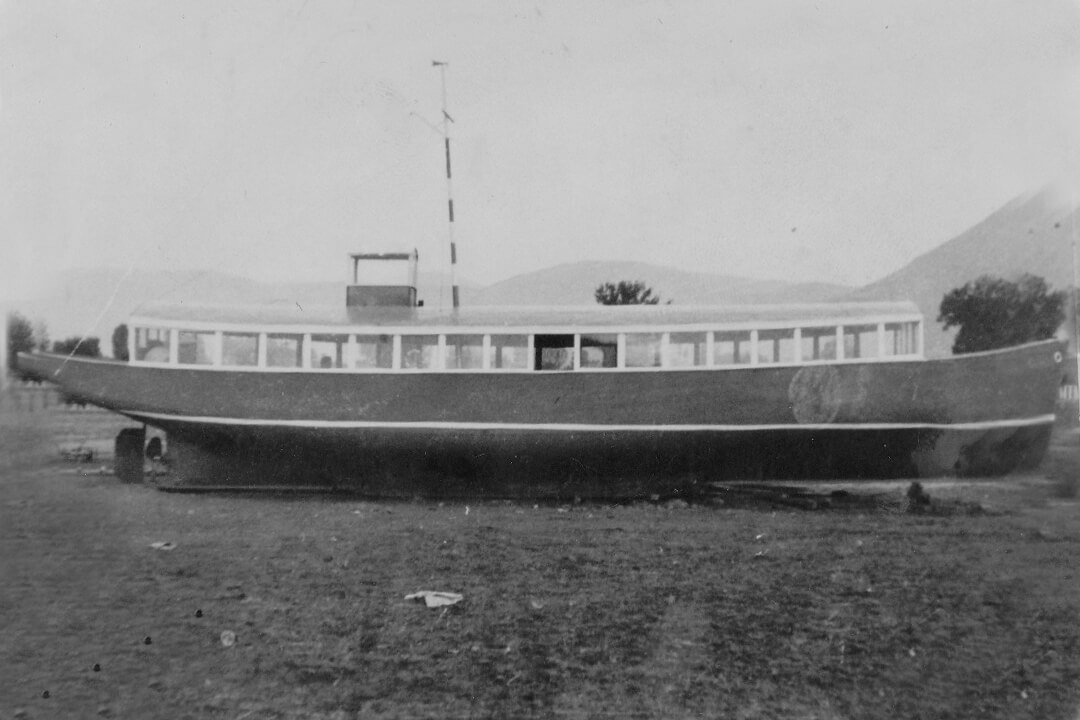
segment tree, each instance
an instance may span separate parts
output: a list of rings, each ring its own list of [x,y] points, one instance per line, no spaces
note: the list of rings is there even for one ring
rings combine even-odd
[[[1025,274],[1016,283],[988,275],[979,278],[947,293],[942,300],[938,319],[948,329],[955,326],[959,329],[952,348],[955,355],[1013,346],[1054,337],[1064,318],[1065,292],[1051,292],[1043,278]]]
[[[49,336],[47,327],[44,321],[39,319],[34,324],[33,329],[33,333],[35,345],[35,349],[44,352],[49,351]]]
[[[74,336],[61,341],[54,342],[52,350],[54,353],[96,358],[101,357],[100,342],[98,338],[94,337],[82,337]]]
[[[21,352],[32,352],[36,346],[33,327],[30,321],[18,312],[10,312],[7,316],[7,340],[8,356],[6,360],[8,369],[16,372],[17,354]]]
[[[119,324],[114,330],[112,336],[112,354],[115,360],[129,361],[128,340],[128,326],[125,324]]]
[[[604,305],[635,305],[639,304],[650,305],[658,304],[660,300],[659,296],[655,296],[652,289],[646,286],[644,282],[640,281],[620,281],[616,284],[610,283],[603,283],[594,290],[594,297],[598,303]]]
[[[25,382],[42,383],[43,378],[35,374],[17,368],[17,355],[21,352],[29,353],[38,350],[47,350],[48,336],[45,323],[39,320],[33,323],[17,311],[7,314],[7,326],[8,356],[6,360],[8,367],[16,378]]]

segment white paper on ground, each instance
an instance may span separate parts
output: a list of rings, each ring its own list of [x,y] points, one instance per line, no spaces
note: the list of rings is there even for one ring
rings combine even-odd
[[[463,599],[463,595],[455,593],[436,591],[422,591],[405,596],[406,600],[420,601],[423,600],[427,607],[431,608],[456,604]]]

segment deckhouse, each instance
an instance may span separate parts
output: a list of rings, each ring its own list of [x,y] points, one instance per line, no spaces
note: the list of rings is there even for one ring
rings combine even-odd
[[[219,306],[150,306],[132,316],[129,355],[134,364],[269,372],[290,371],[365,373],[412,372],[656,371],[916,359],[922,356],[922,317],[912,303],[879,303],[709,307],[675,306],[507,307],[445,311],[420,307],[416,295],[416,252],[411,254],[353,254],[353,282],[347,287],[346,308]],[[359,264],[381,265],[408,261],[408,284],[357,282]]]
[[[700,308],[681,306],[637,306],[582,308],[479,308],[450,312],[418,308],[408,314],[373,307],[361,317],[333,308],[191,306],[149,307],[131,318],[130,355],[134,364],[251,371],[414,372],[650,371],[828,363],[888,361],[921,358],[921,316],[911,303],[878,303]]]

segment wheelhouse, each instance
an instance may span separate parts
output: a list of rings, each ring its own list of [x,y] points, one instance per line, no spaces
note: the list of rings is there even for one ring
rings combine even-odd
[[[874,303],[718,308],[629,307],[552,309],[474,308],[467,312],[426,311],[422,308],[384,308],[301,310],[234,309],[164,308],[134,317],[131,323],[129,358],[137,365],[273,372],[637,372],[886,361],[918,359],[923,355],[923,319],[911,303]]]

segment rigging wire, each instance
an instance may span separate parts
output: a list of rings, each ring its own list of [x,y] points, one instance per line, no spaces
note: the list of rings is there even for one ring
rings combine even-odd
[[[109,298],[100,312],[84,333],[80,335],[78,340],[66,356],[61,364],[54,372],[54,376],[58,375],[75,354],[77,349],[88,336],[98,325],[114,303],[121,287],[130,276],[134,273],[136,261],[133,259],[129,265],[124,275],[115,285]]]

